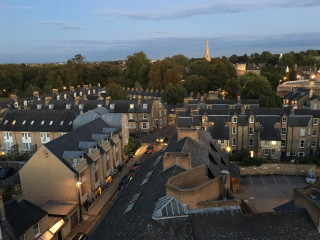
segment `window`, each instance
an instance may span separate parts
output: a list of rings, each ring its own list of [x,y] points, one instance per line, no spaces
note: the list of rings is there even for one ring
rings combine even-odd
[[[25,234],[22,234],[19,238],[19,240],[25,240],[26,239]]]
[[[53,121],[50,121],[49,125],[52,125],[53,123]]]
[[[276,145],[276,141],[271,141],[271,145]]]
[[[267,156],[269,155],[269,149],[265,149],[264,151],[264,155]]]
[[[40,235],[40,228],[39,223],[38,223],[34,225],[34,232],[36,237]]]
[[[4,123],[4,125],[6,125],[8,121],[7,119]]]
[[[143,104],[143,109],[147,109],[147,104]]]
[[[69,121],[69,125],[72,125],[72,121]]]
[[[287,122],[287,118],[285,117],[282,118],[282,123],[286,124]]]
[[[300,140],[300,148],[304,148],[305,142],[304,140]]]
[[[130,109],[133,109],[134,108],[134,104],[130,104]]]
[[[249,130],[249,135],[253,135],[254,131],[252,127],[250,127]]]
[[[233,135],[237,134],[237,128],[236,127],[232,127],[232,133]]]
[[[315,118],[313,120],[313,125],[318,125],[318,120],[319,119]]]
[[[281,140],[281,147],[285,147],[286,143],[286,140]]]
[[[114,104],[110,104],[110,109],[114,109]]]
[[[223,144],[224,144],[224,140],[221,140],[220,143]]]
[[[22,123],[22,125],[25,125],[26,121],[25,119]]]
[[[133,119],[133,114],[131,113],[129,113],[129,119],[133,120],[131,119]]]
[[[317,131],[315,130],[313,130],[312,136],[317,136]]]
[[[232,146],[236,146],[236,139],[232,139]]]
[[[71,109],[71,104],[66,104],[66,109]]]
[[[150,126],[147,125],[149,124],[145,122],[143,123],[142,124],[142,129],[146,129]]]
[[[296,156],[296,152],[292,152],[294,153],[291,155]]]
[[[98,104],[97,107],[102,107],[102,104]]]
[[[60,124],[60,126],[64,124],[64,121],[61,121]]]
[[[300,136],[305,136],[305,128],[301,128],[300,131]]]
[[[30,124],[31,125],[33,125],[34,121],[33,119]]]
[[[136,128],[136,123],[134,122],[129,122],[129,129],[133,129]]]
[[[84,104],[79,104],[79,109],[82,110],[84,106]]]
[[[143,119],[146,119],[147,118],[146,114],[143,114]]]
[[[41,125],[44,125],[45,121],[43,121],[42,120]]]
[[[249,147],[253,147],[253,139],[249,139]]]
[[[287,152],[287,156],[290,156],[290,152]]]
[[[311,147],[316,147],[316,142],[314,141],[311,142]]]
[[[237,117],[233,117],[232,120],[233,123],[237,123]]]
[[[269,145],[269,141],[265,141],[265,145]]]
[[[281,128],[281,135],[286,135],[286,128]]]
[[[275,156],[275,149],[271,149],[271,156]]]
[[[300,157],[304,157],[304,152],[299,152],[298,155]]]
[[[249,119],[249,123],[254,123],[254,117],[250,117]]]
[[[49,109],[53,109],[54,105],[55,104],[49,104]]]
[[[16,121],[15,119],[12,123],[12,125],[15,125]]]

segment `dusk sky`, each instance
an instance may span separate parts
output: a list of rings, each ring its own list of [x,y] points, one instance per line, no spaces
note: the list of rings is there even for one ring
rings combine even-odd
[[[50,62],[65,62],[76,54],[80,53],[85,56],[87,61],[104,61],[126,59],[127,56],[139,51],[144,51],[150,59],[161,59],[178,54],[183,54],[190,58],[196,58],[203,57],[205,50],[205,41],[208,36],[211,57],[230,56],[234,54],[241,55],[268,50],[273,53],[284,53],[292,51],[304,51],[308,49],[320,49],[320,0],[196,0],[124,0],[120,1],[100,0],[50,0],[0,0],[0,63],[27,63]]]

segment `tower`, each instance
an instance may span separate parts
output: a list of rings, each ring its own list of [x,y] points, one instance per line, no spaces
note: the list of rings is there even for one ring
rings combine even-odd
[[[204,55],[205,60],[210,61],[211,61],[210,54],[209,56],[209,51],[208,38],[206,39],[206,43],[205,56]]]

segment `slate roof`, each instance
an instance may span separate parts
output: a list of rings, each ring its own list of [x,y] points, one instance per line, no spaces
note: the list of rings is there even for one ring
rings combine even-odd
[[[43,111],[35,110],[8,110],[4,116],[0,124],[0,131],[16,131],[39,132],[68,132],[72,130],[73,120],[77,117],[78,113],[77,111],[69,110],[60,111],[52,110],[41,110]]]
[[[296,109],[295,111],[295,115],[311,115],[315,118],[320,118],[320,110],[303,109]]]
[[[70,163],[63,158],[65,151],[80,151],[79,146],[79,142],[84,141],[92,141],[92,134],[103,134],[103,128],[111,128],[105,121],[100,118],[98,118],[68,133],[58,138],[53,140],[50,142],[45,144],[45,147],[49,150],[61,161],[72,171],[76,174],[77,173]],[[90,158],[84,154],[88,162],[91,162]]]
[[[110,100],[109,104],[105,106],[111,114],[112,113],[151,113],[152,109],[153,102],[157,100],[153,99],[142,99],[140,104],[138,104],[138,100],[136,99],[132,100]],[[112,103],[114,106],[114,108],[113,109],[109,107]],[[134,104],[134,108],[130,108],[130,104]],[[143,108],[143,106],[145,103],[147,108]]]
[[[47,215],[47,212],[45,211],[41,208],[24,199],[18,201],[16,200],[12,200],[8,202],[4,203],[5,212],[6,218],[8,222],[12,228],[14,232],[18,237],[23,234],[24,234],[27,229],[31,227],[35,224],[39,222],[41,219]]]
[[[298,116],[294,115],[291,115],[290,117],[289,115],[288,124],[290,126],[308,126],[308,125],[311,120],[312,116],[308,115],[310,116],[299,115]]]
[[[276,128],[270,124],[271,125],[267,125],[258,128],[258,131],[260,135],[260,140],[273,141],[281,141],[280,131],[279,128]]]
[[[192,117],[178,117],[177,120],[177,126],[180,127],[191,127],[193,125],[192,122]]]

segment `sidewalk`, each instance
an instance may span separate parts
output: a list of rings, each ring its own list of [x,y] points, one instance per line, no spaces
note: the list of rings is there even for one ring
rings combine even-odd
[[[81,214],[83,219],[82,222],[77,224],[70,232],[66,240],[71,240],[74,235],[79,232],[83,232],[89,234],[104,215],[107,209],[103,209],[108,203],[112,203],[113,198],[117,195],[118,191],[118,187],[120,182],[124,176],[128,173],[130,169],[134,164],[136,162],[140,160],[143,156],[145,152],[146,144],[142,144],[139,154],[126,164],[122,171],[117,175],[113,181],[97,200],[96,200],[91,208],[86,212]]]

